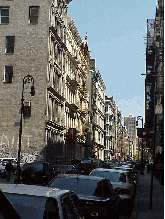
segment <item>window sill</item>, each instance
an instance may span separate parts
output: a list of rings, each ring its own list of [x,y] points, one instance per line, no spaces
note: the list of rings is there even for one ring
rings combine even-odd
[[[5,55],[13,55],[15,53],[5,53]]]
[[[4,84],[11,84],[13,82],[11,81],[3,81]]]
[[[0,25],[8,25],[10,23],[0,23]]]
[[[30,25],[38,25],[38,23],[27,23]]]

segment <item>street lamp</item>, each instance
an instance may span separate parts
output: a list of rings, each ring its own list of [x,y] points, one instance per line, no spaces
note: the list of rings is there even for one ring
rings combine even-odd
[[[21,147],[21,143],[22,127],[22,119],[23,115],[24,103],[23,105],[24,98],[23,93],[24,95],[24,85],[27,83],[32,83],[31,88],[31,93],[30,91],[31,96],[34,96],[35,95],[34,84],[34,80],[32,76],[30,75],[28,75],[24,77],[23,80],[22,91],[21,106],[21,110],[20,121],[19,136],[19,143],[18,152],[17,167],[17,177],[15,181],[16,183],[20,183],[20,176],[21,172],[20,163],[20,157]]]
[[[143,168],[143,117],[142,116],[138,116],[137,119],[137,121],[140,120],[142,121],[142,147],[141,160],[141,169],[140,174],[143,175],[144,175]]]

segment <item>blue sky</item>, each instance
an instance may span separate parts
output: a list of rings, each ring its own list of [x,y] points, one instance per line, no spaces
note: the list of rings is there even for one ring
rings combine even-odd
[[[141,74],[145,74],[145,41],[143,37],[146,37],[146,29],[147,19],[155,19],[156,0],[114,0],[116,1],[108,0],[73,0],[68,6],[68,16],[72,16],[74,22],[82,38],[84,38],[86,33],[88,37],[88,46],[91,53],[91,58],[96,58],[96,66],[99,70],[106,86],[106,94],[108,97],[113,96],[121,112],[123,117],[125,117],[131,114],[135,117],[140,115],[144,117],[144,96],[145,76],[141,76]]]

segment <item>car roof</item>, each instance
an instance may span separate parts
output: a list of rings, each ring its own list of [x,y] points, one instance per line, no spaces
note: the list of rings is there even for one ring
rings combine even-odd
[[[71,178],[69,179],[74,178],[78,179],[76,178],[78,177],[79,179],[90,180],[99,181],[103,179],[102,177],[92,176],[87,175],[75,174],[60,174],[56,177],[54,178]]]
[[[52,197],[56,198],[61,195],[65,193],[71,192],[68,190],[64,190],[55,188],[51,188],[47,187],[34,185],[16,184],[1,184],[0,187],[1,190],[6,193],[28,195],[36,196],[47,197]]]

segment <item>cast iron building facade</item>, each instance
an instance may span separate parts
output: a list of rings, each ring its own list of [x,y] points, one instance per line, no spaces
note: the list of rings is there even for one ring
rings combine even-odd
[[[87,105],[87,97],[86,80],[89,69],[89,55],[87,43],[87,39],[82,40],[71,18],[67,18],[67,5],[71,0],[29,0],[25,2],[18,0],[12,1],[1,1],[1,12],[0,35],[1,39],[0,44],[0,50],[2,55],[0,61],[0,74],[1,80],[0,93],[1,91],[0,103],[1,109],[0,126],[1,146],[5,145],[13,153],[17,153],[19,126],[19,121],[20,117],[19,113],[21,105],[21,95],[22,81],[24,77],[29,74],[34,77],[35,96],[33,97],[29,94],[30,85],[26,84],[24,90],[24,105],[29,107],[31,113],[24,113],[23,121],[22,144],[21,153],[39,154],[48,161],[68,158],[68,160],[83,156],[82,149],[86,141],[85,127],[86,123]]]
[[[95,68],[95,59],[90,59],[90,75],[88,81],[88,88],[90,91],[91,97],[88,99],[90,100],[89,117],[92,124],[92,128],[91,126],[90,129],[93,128],[91,132],[93,136],[92,137],[92,157],[96,157],[99,159],[104,160],[104,135],[105,131],[104,129],[105,109],[105,93],[106,87],[100,73],[98,69]]]
[[[155,154],[157,158],[160,157],[160,162],[164,163],[163,162],[164,158],[163,159],[164,149],[164,0],[157,0],[155,19],[147,19],[147,26],[146,49],[146,66],[145,89],[145,122],[146,140],[147,148],[151,148],[150,149],[151,154],[155,146]]]

